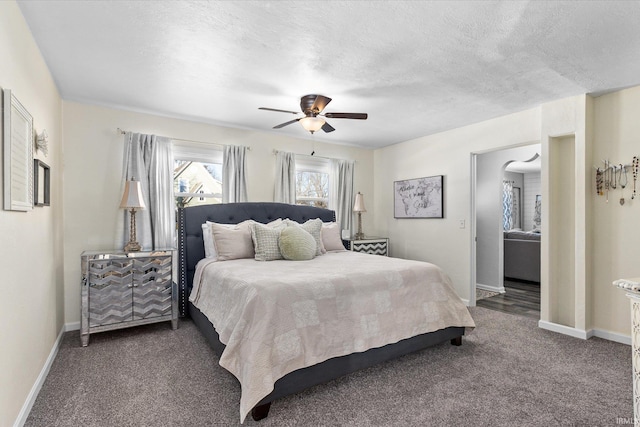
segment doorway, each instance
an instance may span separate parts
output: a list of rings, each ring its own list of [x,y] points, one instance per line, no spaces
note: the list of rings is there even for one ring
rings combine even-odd
[[[471,300],[475,305],[540,319],[540,233],[541,173],[540,144],[536,143],[472,154],[472,222],[472,263]]]

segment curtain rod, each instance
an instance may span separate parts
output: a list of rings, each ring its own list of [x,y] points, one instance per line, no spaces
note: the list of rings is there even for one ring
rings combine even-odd
[[[176,138],[169,137],[165,137],[172,140],[179,141],[194,143],[202,144],[213,145],[220,147],[224,147],[224,144],[217,143],[213,142],[209,142],[193,140]],[[121,129],[122,128],[117,128],[117,133],[124,135],[128,132]],[[250,151],[251,151],[251,147],[247,145],[246,149]]]
[[[315,150],[313,153],[309,155],[305,154],[292,153],[296,156],[300,156],[313,158],[317,158],[329,160],[334,160],[351,161],[356,164],[356,160],[351,160],[336,158],[320,156],[315,155]],[[282,150],[278,150],[274,149],[273,152],[274,155],[276,155]]]

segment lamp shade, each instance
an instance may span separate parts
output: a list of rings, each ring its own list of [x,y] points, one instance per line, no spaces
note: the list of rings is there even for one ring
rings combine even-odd
[[[325,123],[324,119],[320,117],[307,116],[299,120],[299,121],[303,128],[312,133],[320,130]]]
[[[366,212],[363,196],[359,191],[356,195],[355,200],[353,211],[356,212]]]
[[[131,181],[126,181],[125,186],[124,193],[121,201],[120,208],[126,208],[145,209],[144,200],[142,194],[141,185],[139,181],[133,180],[129,180]]]

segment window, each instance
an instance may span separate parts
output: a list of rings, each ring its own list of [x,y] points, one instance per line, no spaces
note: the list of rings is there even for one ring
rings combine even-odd
[[[330,186],[329,177],[330,164],[328,159],[312,158],[304,158],[296,157],[296,204],[325,208],[329,208],[329,190]]]
[[[182,207],[222,203],[222,151],[200,143],[196,144],[179,141],[173,141],[174,165],[174,195],[176,199],[176,207]]]

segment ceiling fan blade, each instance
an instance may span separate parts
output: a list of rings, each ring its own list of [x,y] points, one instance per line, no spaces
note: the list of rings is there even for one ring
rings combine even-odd
[[[264,110],[271,111],[288,113],[295,114],[299,114],[299,112],[297,112],[286,110],[277,109],[264,107],[259,107],[260,110]]]
[[[317,112],[318,113],[322,112],[326,107],[332,99],[322,95],[317,95],[317,96],[311,108],[312,110]]]
[[[284,123],[282,123],[273,127],[273,129],[279,129],[289,125],[293,123],[297,122],[302,118],[298,118]]]
[[[324,132],[328,133],[331,132],[335,130],[335,128],[334,128],[326,122],[325,123],[321,128]]]
[[[366,113],[327,113],[323,115],[328,118],[334,118],[355,119],[365,120],[368,118],[368,114]]]

